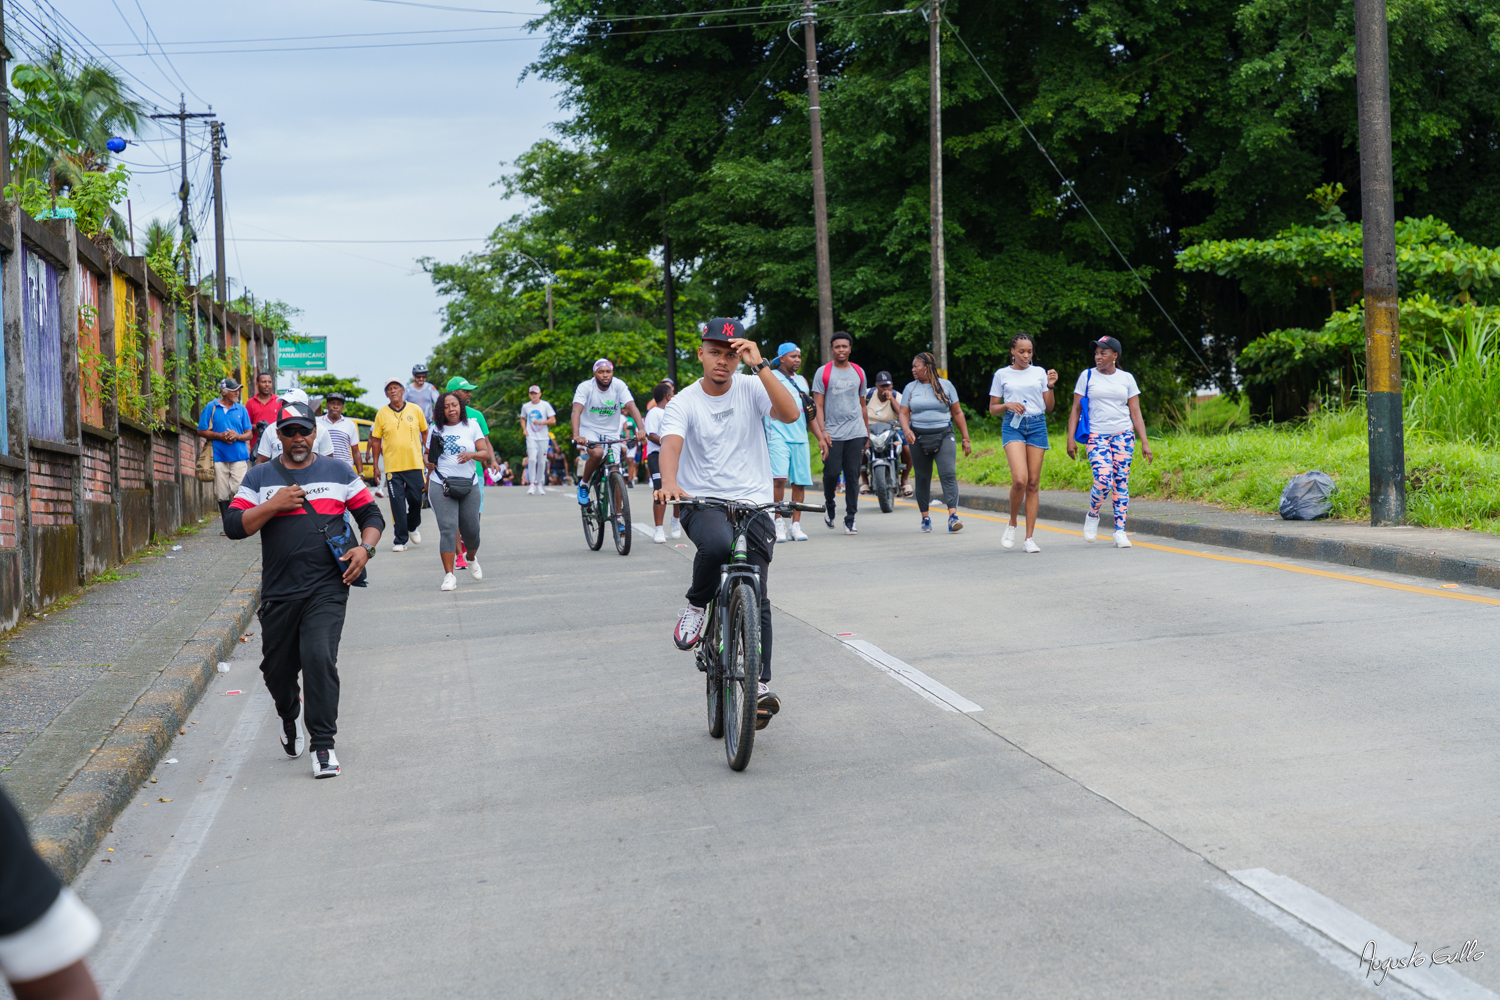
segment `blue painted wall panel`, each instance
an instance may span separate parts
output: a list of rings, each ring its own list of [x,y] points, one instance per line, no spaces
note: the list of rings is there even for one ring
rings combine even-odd
[[[55,441],[64,441],[61,334],[58,272],[53,265],[26,248],[24,252],[24,284],[22,297],[28,427],[30,436]]]

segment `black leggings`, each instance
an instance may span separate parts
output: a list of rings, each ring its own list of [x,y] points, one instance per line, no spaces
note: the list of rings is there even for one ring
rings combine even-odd
[[[836,493],[839,474],[843,473],[845,484],[845,524],[852,524],[855,520],[859,490],[859,483],[866,438],[831,441],[828,455],[824,458],[823,481],[825,500],[825,509],[831,518],[836,512]]]
[[[721,567],[730,561],[734,533],[723,510],[686,508],[681,515],[682,526],[695,546],[692,583],[686,596],[689,604],[703,609],[715,595],[720,581]],[[775,544],[775,530],[770,514],[760,514],[751,522],[747,535],[747,552],[749,563],[759,569],[761,585],[761,682],[769,682],[771,675],[772,640],[771,607],[768,594],[768,571]]]
[[[951,512],[958,507],[958,489],[956,475],[956,444],[951,430],[944,438],[938,450],[929,456],[919,444],[911,446],[914,469],[914,494],[920,511],[926,515],[929,507],[933,466],[936,465],[942,489],[943,502]]]

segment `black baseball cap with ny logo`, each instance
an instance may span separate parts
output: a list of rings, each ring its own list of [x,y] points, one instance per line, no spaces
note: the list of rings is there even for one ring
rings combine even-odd
[[[715,318],[707,321],[702,334],[702,340],[715,340],[728,343],[732,338],[745,338],[745,330],[742,324],[737,320],[726,318]]]

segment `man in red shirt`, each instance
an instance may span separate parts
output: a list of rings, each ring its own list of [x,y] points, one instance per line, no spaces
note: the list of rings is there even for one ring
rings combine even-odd
[[[263,372],[256,376],[256,395],[250,398],[245,404],[251,423],[253,435],[250,445],[250,453],[253,459],[257,449],[262,428],[257,427],[263,422],[266,424],[275,423],[282,401],[274,395],[274,378],[272,374]]]

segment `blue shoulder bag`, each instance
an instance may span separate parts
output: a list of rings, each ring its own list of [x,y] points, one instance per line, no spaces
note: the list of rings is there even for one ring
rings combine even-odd
[[[1091,377],[1093,369],[1090,369],[1087,375],[1085,392],[1080,401],[1080,413],[1074,436],[1074,440],[1080,443],[1085,443],[1090,433],[1089,408],[1089,402],[1088,391],[1091,384]]]

